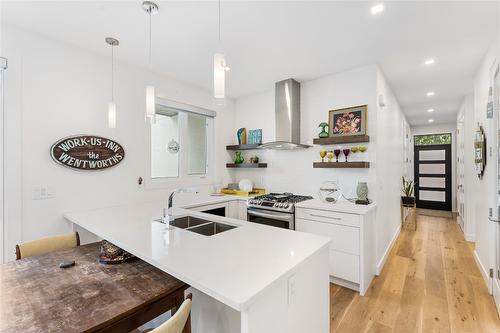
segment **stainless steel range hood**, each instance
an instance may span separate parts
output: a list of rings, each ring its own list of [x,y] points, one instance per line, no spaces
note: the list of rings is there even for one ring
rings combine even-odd
[[[264,149],[289,150],[307,148],[311,147],[300,143],[300,83],[292,79],[288,79],[275,83],[275,122],[276,134],[275,141],[262,144],[259,148]]]

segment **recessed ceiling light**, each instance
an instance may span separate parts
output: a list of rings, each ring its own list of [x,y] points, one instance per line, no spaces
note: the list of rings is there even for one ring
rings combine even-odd
[[[384,9],[385,9],[383,4],[382,3],[372,6],[370,10],[371,10],[371,14],[376,15],[384,11]]]
[[[435,111],[434,108],[431,108],[426,111],[430,113],[431,113]]]
[[[423,63],[426,65],[431,65],[435,63],[435,60],[431,58],[429,59],[428,59]]]
[[[429,123],[433,123],[435,121],[433,119],[429,119],[428,121]]]
[[[435,95],[435,92],[433,91],[429,91],[429,93],[428,91],[426,95],[429,97],[431,97]]]

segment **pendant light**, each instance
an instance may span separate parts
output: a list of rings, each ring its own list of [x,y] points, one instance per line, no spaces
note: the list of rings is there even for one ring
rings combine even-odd
[[[152,15],[159,11],[157,4],[151,1],[144,1],[142,4],[143,9],[148,14],[149,18],[149,66],[150,72],[152,69]],[[152,85],[146,85],[146,117],[152,124],[156,123],[155,100],[155,87]]]
[[[223,101],[225,97],[225,72],[230,70],[226,62],[224,53],[216,53],[214,56],[214,96],[218,101]],[[221,2],[222,1],[218,0],[218,34],[219,48],[221,43]]]
[[[117,39],[110,37],[106,37],[105,39],[106,43],[110,45],[111,47],[111,101],[108,105],[108,127],[113,129],[116,128],[116,105],[114,101],[114,47],[119,45],[119,41]]]

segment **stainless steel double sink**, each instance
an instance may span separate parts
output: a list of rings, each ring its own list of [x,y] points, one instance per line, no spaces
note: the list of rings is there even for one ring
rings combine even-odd
[[[171,222],[170,225],[176,227],[197,233],[203,235],[208,236],[212,236],[235,228],[238,226],[235,226],[218,222],[215,222],[187,215],[189,216],[180,217]]]

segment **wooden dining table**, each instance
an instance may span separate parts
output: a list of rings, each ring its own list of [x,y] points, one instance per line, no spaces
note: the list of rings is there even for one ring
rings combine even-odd
[[[0,333],[43,332],[129,332],[168,310],[176,310],[184,300],[184,291],[189,287],[185,283],[139,259],[119,264],[106,265],[99,263],[100,243],[93,243],[71,249],[19,260],[0,265]],[[58,266],[62,260],[75,260],[76,266],[63,269]],[[184,332],[190,331],[189,322]]]

